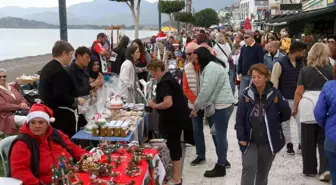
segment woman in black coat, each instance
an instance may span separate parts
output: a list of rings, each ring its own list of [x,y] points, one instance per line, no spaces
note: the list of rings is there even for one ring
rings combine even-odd
[[[186,128],[186,123],[188,122],[189,116],[188,106],[185,100],[181,87],[171,73],[165,70],[165,63],[155,59],[150,61],[147,68],[153,78],[155,78],[158,82],[156,90],[156,97],[155,101],[150,100],[147,105],[152,108],[157,109],[159,114],[159,120],[160,132],[164,134],[167,140],[167,146],[170,152],[170,156],[172,161],[173,171],[172,179],[167,184],[182,185],[181,168],[181,164],[182,150],[180,141],[181,137],[182,130]]]
[[[123,36],[120,40],[119,45],[115,48],[113,50],[117,55],[116,59],[115,61],[111,63],[112,72],[118,74],[119,76],[121,66],[122,64],[126,59],[126,52],[128,45],[130,41],[129,37],[125,36]]]

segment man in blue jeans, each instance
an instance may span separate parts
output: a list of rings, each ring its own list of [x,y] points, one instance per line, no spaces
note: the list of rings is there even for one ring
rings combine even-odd
[[[250,31],[247,31],[244,35],[244,40],[246,44],[246,45],[241,48],[240,55],[238,62],[238,71],[240,83],[239,94],[240,97],[245,88],[249,86],[250,84],[251,79],[247,74],[251,66],[258,63],[264,63],[264,51],[261,45],[255,42],[254,37],[254,32]]]

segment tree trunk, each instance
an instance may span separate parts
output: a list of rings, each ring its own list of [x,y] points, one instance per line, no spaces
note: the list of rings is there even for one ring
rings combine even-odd
[[[169,33],[171,33],[171,29],[172,21],[172,14],[169,14]]]
[[[134,0],[129,3],[127,1],[126,3],[129,7],[131,10],[132,15],[133,17],[135,28],[135,38],[136,40],[139,36],[139,26],[140,10],[140,6],[141,0],[136,1],[138,2],[137,5],[136,10],[135,7]]]
[[[136,39],[139,38],[139,29],[140,15],[140,8],[141,0],[138,0],[137,9],[136,7],[137,12],[135,24],[135,37]]]

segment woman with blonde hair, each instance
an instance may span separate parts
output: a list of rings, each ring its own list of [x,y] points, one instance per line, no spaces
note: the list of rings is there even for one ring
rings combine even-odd
[[[234,81],[234,66],[233,61],[231,55],[232,51],[230,46],[225,37],[222,33],[220,33],[220,32],[215,35],[215,39],[216,43],[213,48],[216,57],[225,63],[226,66],[230,66],[226,68],[225,67],[225,72],[229,73],[230,85],[233,93],[234,95],[235,85],[233,79]]]
[[[298,81],[298,85],[295,94],[292,116],[298,116],[301,123],[301,141],[303,165],[303,173],[307,176],[313,176],[317,175],[317,163],[316,146],[318,146],[320,161],[319,169],[320,181],[330,181],[330,174],[324,152],[325,133],[323,128],[318,125],[314,115],[314,110],[322,88],[327,81],[333,79],[333,67],[329,64],[329,60],[328,58],[330,51],[326,45],[322,43],[315,43],[308,53],[308,59],[307,66],[303,67],[300,72]]]

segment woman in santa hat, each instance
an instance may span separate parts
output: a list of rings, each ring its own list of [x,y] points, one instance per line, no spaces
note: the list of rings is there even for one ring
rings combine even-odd
[[[65,156],[67,159],[72,158],[78,161],[85,156],[88,156],[88,152],[71,142],[70,138],[57,129],[53,129],[50,125],[50,122],[54,122],[56,118],[53,118],[53,111],[43,104],[37,103],[32,106],[28,115],[26,124],[22,125],[20,129],[19,134],[13,142],[9,152],[9,172],[11,177],[21,180],[24,185],[33,185],[50,184],[52,181],[52,173],[51,166],[53,165],[57,166],[59,156]]]

